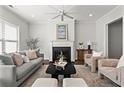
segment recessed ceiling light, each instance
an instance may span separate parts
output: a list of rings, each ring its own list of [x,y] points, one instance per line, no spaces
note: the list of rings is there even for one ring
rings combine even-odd
[[[30,17],[34,18],[36,16],[32,14],[32,16]]]
[[[90,17],[94,16],[92,15],[94,14],[89,14]]]

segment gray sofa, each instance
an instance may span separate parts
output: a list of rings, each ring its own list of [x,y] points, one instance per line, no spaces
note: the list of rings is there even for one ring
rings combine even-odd
[[[44,57],[42,53],[37,59],[30,60],[30,62],[22,64],[23,65],[19,66],[14,65],[13,61],[10,55],[0,55],[0,60],[2,60],[0,64],[0,87],[14,87],[18,86],[23,83],[24,79],[25,80],[33,73],[43,64],[43,61]]]

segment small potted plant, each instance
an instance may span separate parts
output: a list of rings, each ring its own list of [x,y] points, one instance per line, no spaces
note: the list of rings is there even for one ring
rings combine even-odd
[[[79,46],[82,50],[83,46],[83,42],[79,42]]]
[[[62,51],[61,51],[59,56],[57,57],[59,60],[59,62],[63,62],[63,60],[67,57],[64,56]]]

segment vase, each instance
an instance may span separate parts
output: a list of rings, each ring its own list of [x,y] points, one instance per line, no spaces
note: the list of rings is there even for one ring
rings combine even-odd
[[[80,45],[80,49],[83,49],[83,45]]]

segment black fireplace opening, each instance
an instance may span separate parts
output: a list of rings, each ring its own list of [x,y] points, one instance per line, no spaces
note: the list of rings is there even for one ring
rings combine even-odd
[[[71,62],[71,47],[53,47],[52,52],[52,57],[53,55],[52,59],[53,63],[55,60],[59,60],[58,57],[61,53],[62,52],[65,58],[64,60],[68,61],[66,62]]]

